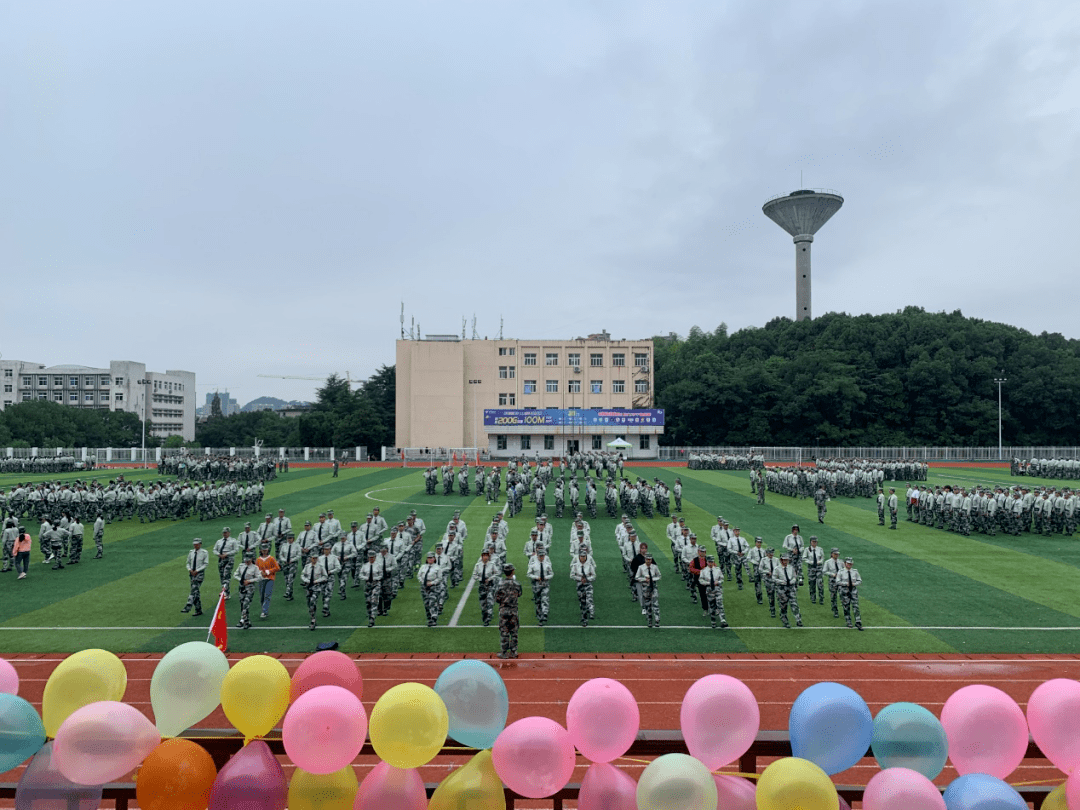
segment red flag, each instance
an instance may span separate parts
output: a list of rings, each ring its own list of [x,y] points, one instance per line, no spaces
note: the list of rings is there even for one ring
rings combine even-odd
[[[453,454],[452,459],[452,464],[455,465],[457,464],[456,455],[456,450]]]
[[[479,450],[477,449],[475,453],[475,464],[479,466]]]
[[[221,592],[214,616],[208,635],[207,642],[209,643],[211,635],[214,638],[216,647],[223,652],[227,652],[228,634],[228,629],[225,602],[225,591],[224,588]]]

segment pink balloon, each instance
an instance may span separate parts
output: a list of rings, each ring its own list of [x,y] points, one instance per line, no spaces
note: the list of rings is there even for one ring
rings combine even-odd
[[[1032,737],[1043,753],[1055,767],[1067,774],[1080,764],[1080,682],[1069,679],[1052,679],[1035,688],[1027,704],[1027,718]]]
[[[576,763],[576,754],[569,732],[555,721],[542,717],[528,717],[511,724],[500,733],[492,749],[493,765],[502,782],[513,791],[526,798],[545,798],[558,792],[568,783]]]
[[[735,776],[714,774],[713,777],[717,787],[718,795],[717,807],[721,810],[756,810],[756,788],[754,784],[745,778]]]
[[[285,810],[288,796],[288,787],[283,770],[267,744],[261,740],[255,740],[236,753],[218,773],[211,790],[209,805],[209,810]]]
[[[620,682],[605,677],[584,682],[575,692],[568,703],[566,717],[568,731],[574,745],[586,758],[595,763],[606,763],[624,755],[635,740],[640,726],[640,715],[637,703],[632,693]]]
[[[595,763],[589,767],[581,783],[578,801],[578,810],[637,810],[636,793],[637,784],[628,774],[608,763]]]
[[[987,774],[1003,780],[1020,764],[1026,752],[1028,741],[1027,723],[1022,711],[1014,700],[1001,690],[987,685],[970,685],[958,689],[944,704],[940,718],[948,740],[949,758],[960,775],[975,773]]]
[[[895,767],[880,771],[871,778],[865,787],[863,801],[863,810],[946,810],[946,804],[941,793],[931,780],[919,772],[901,767]]]
[[[361,782],[354,804],[354,810],[383,810],[390,807],[396,810],[427,810],[428,802],[424,783],[416,769],[397,769],[384,762],[380,762]]]
[[[754,695],[744,683],[728,675],[714,674],[702,678],[691,685],[683,699],[680,711],[680,726],[691,756],[698,758],[710,771],[735,761],[745,753],[754,742],[760,726],[760,711]]]
[[[89,704],[73,712],[61,725],[54,740],[53,759],[54,765],[65,778],[77,784],[88,785],[100,785],[117,780],[134,770],[161,742],[161,735],[149,719],[135,708],[119,702],[102,701]]]
[[[1076,768],[1071,774],[1066,782],[1065,794],[1067,807],[1072,808],[1076,808],[1080,807],[1080,768]]]
[[[0,659],[0,693],[4,693],[17,695],[19,686],[19,678],[14,666],[4,659]]]
[[[341,770],[354,760],[363,746],[367,732],[368,720],[364,707],[357,696],[343,687],[329,685],[315,687],[301,695],[290,707],[284,719],[282,737],[285,750],[292,762],[305,771],[315,774],[329,774]]]
[[[305,659],[293,674],[291,681],[291,700],[295,701],[307,691],[319,686],[334,685],[346,689],[362,700],[363,679],[356,661],[343,653],[335,651],[323,651],[314,654]]]

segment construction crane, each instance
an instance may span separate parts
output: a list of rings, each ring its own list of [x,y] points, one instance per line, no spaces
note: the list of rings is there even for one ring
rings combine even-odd
[[[326,377],[305,376],[281,375],[276,375],[258,374],[257,377],[283,379],[305,380],[325,382]],[[350,372],[346,371],[344,376],[349,385],[361,385],[364,381],[355,381],[351,380]]]

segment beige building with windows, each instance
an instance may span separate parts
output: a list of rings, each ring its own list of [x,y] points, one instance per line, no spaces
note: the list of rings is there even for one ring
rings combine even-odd
[[[195,373],[185,371],[147,372],[145,364],[128,361],[112,361],[107,369],[74,365],[47,366],[29,361],[0,360],[0,382],[3,386],[0,410],[24,401],[45,400],[79,408],[130,412],[150,420],[150,434],[162,438],[179,434],[186,441],[193,441],[195,429]]]
[[[631,420],[626,413],[653,409],[653,346],[651,340],[613,340],[605,333],[574,340],[465,340],[453,335],[430,335],[421,340],[398,340],[396,352],[396,440],[398,448],[487,448],[494,457],[522,455],[559,456],[579,450],[600,449],[619,436],[631,442],[634,457],[655,456],[658,436],[663,433],[663,415]],[[544,419],[520,412],[545,411]]]

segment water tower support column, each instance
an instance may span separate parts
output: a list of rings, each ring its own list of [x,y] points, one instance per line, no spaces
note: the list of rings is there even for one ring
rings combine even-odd
[[[809,234],[801,234],[794,237],[796,252],[796,320],[808,320],[812,318],[811,303],[811,247],[814,237]]]

